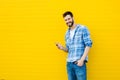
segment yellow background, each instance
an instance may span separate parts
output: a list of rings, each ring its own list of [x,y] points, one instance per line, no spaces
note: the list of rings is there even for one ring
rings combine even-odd
[[[87,72],[88,80],[120,80],[120,1],[118,0],[58,0],[5,0],[1,0],[0,3],[0,80],[67,80],[66,65],[66,60],[67,54],[64,52],[57,49],[55,45],[55,42],[59,42],[64,45],[65,45],[64,37],[65,31],[66,31],[68,27],[66,25],[62,16],[63,13],[68,10],[72,11],[74,15],[76,23],[82,24],[87,26],[89,28],[93,42],[93,45],[89,54],[89,61],[87,64]]]

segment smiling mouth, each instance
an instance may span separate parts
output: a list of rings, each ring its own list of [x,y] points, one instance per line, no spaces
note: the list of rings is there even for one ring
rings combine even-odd
[[[68,25],[72,22],[70,22],[66,24],[68,24]]]

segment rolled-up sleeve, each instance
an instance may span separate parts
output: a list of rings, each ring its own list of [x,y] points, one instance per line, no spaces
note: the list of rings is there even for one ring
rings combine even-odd
[[[82,31],[83,35],[83,39],[85,46],[93,47],[92,46],[92,41],[90,37],[90,33],[88,29],[85,27],[84,26]]]

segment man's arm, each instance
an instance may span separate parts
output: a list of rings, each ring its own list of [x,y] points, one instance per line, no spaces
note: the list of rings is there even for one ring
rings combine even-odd
[[[92,41],[90,37],[90,33],[88,29],[85,27],[83,27],[82,34],[83,32],[82,36],[83,34],[83,40],[85,44],[85,46],[86,46],[83,54],[80,60],[78,60],[78,66],[82,66],[85,60],[85,59],[87,56],[89,52],[91,47],[92,47]]]
[[[88,46],[86,46],[85,50],[83,54],[83,55],[79,61],[78,59],[78,64],[76,65],[81,66],[84,64],[85,59],[87,56],[90,50],[90,47]]]
[[[85,50],[82,57],[81,58],[82,61],[85,61],[85,59],[87,56],[90,50],[90,47],[88,46],[86,46]]]

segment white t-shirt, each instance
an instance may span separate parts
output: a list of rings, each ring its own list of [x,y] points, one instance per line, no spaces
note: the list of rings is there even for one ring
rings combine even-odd
[[[72,29],[74,30],[70,30],[70,37],[72,40],[76,29],[76,28]]]

